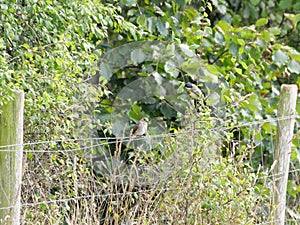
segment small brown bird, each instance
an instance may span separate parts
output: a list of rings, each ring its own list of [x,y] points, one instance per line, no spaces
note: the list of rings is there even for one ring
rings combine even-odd
[[[134,137],[144,135],[147,131],[147,124],[149,120],[147,120],[149,119],[144,117],[144,118],[141,119],[133,128],[134,129],[131,129],[130,133],[130,137]]]

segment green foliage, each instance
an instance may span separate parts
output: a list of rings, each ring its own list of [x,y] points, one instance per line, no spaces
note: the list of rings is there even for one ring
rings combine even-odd
[[[8,98],[11,89],[20,89],[25,91],[26,95],[25,105],[26,109],[25,122],[25,141],[40,139],[59,139],[66,136],[75,137],[76,123],[72,109],[77,108],[78,96],[84,95],[78,87],[95,75],[98,57],[95,51],[98,44],[113,30],[125,31],[136,37],[135,26],[123,20],[119,14],[120,8],[107,4],[103,4],[97,1],[83,3],[79,1],[68,2],[54,1],[31,1],[27,2],[9,1],[1,2],[0,13],[0,18],[3,35],[0,40],[1,62],[1,96],[7,96],[1,99],[0,105]],[[100,86],[87,91],[93,93],[95,98],[100,98],[106,94],[104,86]],[[80,104],[84,103],[82,98]]]
[[[274,2],[242,1],[240,5],[228,4],[224,1],[214,2],[215,11],[211,12],[222,16],[223,20],[212,19],[214,26],[210,26],[209,15],[205,11],[205,6],[209,8],[208,4],[199,4],[193,3],[184,7],[176,2],[172,4],[178,7],[170,7],[168,2],[160,4],[152,3],[147,4],[146,1],[135,5],[131,5],[130,9],[123,7],[128,19],[144,29],[144,36],[140,39],[172,41],[173,48],[181,50],[183,59],[179,64],[172,61],[161,61],[150,58],[153,63],[143,62],[145,55],[140,51],[136,52],[133,62],[142,71],[152,71],[148,75],[154,74],[179,82],[192,81],[196,83],[205,83],[206,95],[216,91],[220,96],[223,113],[221,115],[224,119],[228,117],[235,121],[253,121],[276,116],[280,84],[285,83],[299,83],[299,52],[292,47],[298,47],[292,33],[299,34],[297,15],[297,5],[281,1],[278,6]],[[261,141],[262,145],[254,149],[257,155],[267,155],[263,162],[255,156],[251,166],[257,167],[261,163],[272,164],[272,153],[270,149],[275,131],[275,124],[264,124],[261,128],[249,127],[240,128],[241,138],[245,143],[253,138],[257,144]],[[137,76],[145,76],[145,72],[136,72],[136,68],[126,68],[126,77],[119,86],[125,86],[127,81]],[[158,27],[153,26],[153,21],[167,21],[170,28],[169,34],[161,27],[163,23],[156,23]],[[282,18],[282,12],[283,8],[291,11]],[[162,116],[167,118],[169,114],[164,108]],[[120,73],[116,70],[116,76],[120,78],[124,72]],[[287,19],[292,22],[292,28],[288,22],[284,23]],[[251,133],[255,132],[261,131],[252,137]],[[234,15],[233,10],[242,13]],[[249,149],[241,147],[241,152]],[[200,6],[197,11],[195,5]],[[271,13],[267,13],[269,9]]]
[[[300,85],[299,21],[300,3],[291,0],[269,1],[228,1],[224,0],[212,1],[178,0],[174,1],[124,0],[120,2],[112,0],[102,1],[6,1],[0,0],[0,25],[3,34],[0,38],[0,105],[9,100],[13,89],[23,89],[26,95],[25,142],[50,139],[80,138],[84,136],[96,136],[95,128],[103,135],[123,136],[125,127],[130,128],[129,121],[136,121],[145,116],[150,117],[149,133],[155,135],[171,131],[178,132],[187,128],[195,120],[214,120],[216,116],[227,127],[221,135],[232,139],[236,138],[235,128],[239,123],[256,121],[276,116],[279,92],[281,83],[295,83]],[[179,208],[171,207],[170,212],[179,215],[185,205],[188,210],[201,213],[203,223],[227,223],[226,209],[238,214],[234,223],[247,223],[246,218],[250,216],[250,222],[257,221],[246,206],[254,207],[255,193],[266,193],[263,184],[247,189],[255,177],[250,168],[257,169],[259,164],[267,167],[272,164],[272,139],[276,133],[274,123],[266,123],[259,126],[240,126],[239,131],[239,149],[234,152],[228,147],[218,149],[236,157],[233,162],[219,159],[215,161],[196,158],[197,165],[184,165],[175,175],[172,185],[180,184],[189,185],[186,192],[167,196],[161,206],[178,203]],[[198,84],[206,96],[209,110],[199,113],[183,89],[186,82]],[[288,192],[292,199],[299,195],[299,183],[290,181],[288,185]],[[217,140],[206,133],[205,127],[200,127],[203,131],[197,141]],[[196,117],[187,123],[184,117],[191,108]],[[51,163],[68,163],[53,154]],[[191,224],[197,221],[196,212],[187,218]],[[151,152],[149,157],[159,161],[160,154]],[[298,166],[299,158],[294,150],[293,163]],[[191,205],[190,200],[196,200],[201,195],[201,201]],[[202,149],[195,147],[190,150],[200,154]],[[72,176],[70,166],[66,165],[68,176]],[[248,164],[246,159],[252,152],[253,156]],[[259,199],[264,203],[269,193]],[[182,142],[182,149],[189,146],[187,142]],[[298,148],[299,143],[293,141],[294,148]],[[210,128],[219,124],[205,124]],[[249,193],[249,198],[243,193],[244,189]],[[46,206],[41,205],[42,211],[46,211]],[[236,160],[242,163],[234,167]],[[266,216],[261,208],[259,214]],[[30,161],[33,156],[28,154]]]
[[[223,162],[219,159],[215,159],[211,162],[206,159],[202,165],[201,161],[197,162],[197,166],[193,167],[190,174],[186,171],[182,176],[178,177],[172,181],[171,187],[175,187],[175,191],[171,192],[162,202],[160,206],[162,212],[164,216],[170,223],[175,222],[179,224],[190,223],[188,224],[197,223],[208,224],[213,223],[217,224],[246,223],[254,224],[258,218],[254,211],[249,210],[250,208],[255,209],[256,196],[252,184],[256,176],[245,169],[238,168],[227,162]],[[183,188],[183,191],[177,187]],[[169,218],[168,215],[174,215]]]

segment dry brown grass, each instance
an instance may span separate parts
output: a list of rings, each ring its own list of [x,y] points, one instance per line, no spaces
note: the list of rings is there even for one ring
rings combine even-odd
[[[170,136],[161,137],[159,141],[151,140],[151,150],[147,150],[149,142],[134,147],[134,151],[124,154],[124,150],[118,144],[112,152],[111,145],[100,145],[93,140],[57,142],[28,146],[27,160],[24,165],[24,171],[22,191],[22,224],[158,224],[254,224],[263,220],[265,213],[262,209],[265,205],[265,198],[257,192],[258,177],[246,163],[222,158],[217,152],[222,146],[216,146],[216,136],[212,133],[191,131]],[[47,150],[47,152],[39,152],[35,150]],[[209,136],[204,138],[203,133]]]

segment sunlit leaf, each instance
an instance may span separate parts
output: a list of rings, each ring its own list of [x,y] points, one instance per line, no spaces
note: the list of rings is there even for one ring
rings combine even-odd
[[[279,66],[285,65],[288,61],[288,59],[289,59],[287,54],[284,52],[280,50],[277,50],[272,56],[272,58],[275,64],[277,64]]]
[[[228,32],[231,28],[230,24],[229,24],[225,21],[224,20],[220,20],[217,25],[225,32]]]
[[[273,34],[275,35],[279,35],[281,33],[281,29],[278,27],[272,27],[268,29],[270,30],[269,31]]]
[[[177,69],[177,65],[174,63],[175,62],[170,60],[166,62],[164,67],[165,71],[169,73],[172,77],[176,78],[177,77],[179,73]]]
[[[184,71],[190,74],[194,75],[198,75],[199,73],[199,62],[195,61],[186,61],[184,62],[183,62],[181,66],[183,70]]]
[[[136,6],[136,0],[122,0],[122,3],[127,6],[130,7]]]
[[[290,72],[298,74],[300,73],[300,64],[295,60],[291,60],[288,65],[288,68]]]
[[[144,26],[146,23],[146,16],[144,15],[140,15],[137,19],[137,21],[140,26]]]
[[[191,50],[190,50],[188,45],[184,44],[180,44],[179,46],[181,50],[182,50],[184,54],[190,57],[196,56],[195,55],[195,53]]]
[[[300,14],[294,14],[284,13],[284,16],[288,19],[289,19],[292,24],[295,29],[297,25],[300,20]]]
[[[258,22],[254,23],[256,24],[254,25],[258,27],[266,25],[268,23],[268,19],[266,18],[262,18],[256,21]]]

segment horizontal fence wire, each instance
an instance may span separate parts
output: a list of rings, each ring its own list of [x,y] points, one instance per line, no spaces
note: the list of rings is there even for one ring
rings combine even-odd
[[[51,140],[45,141],[31,142],[20,144],[16,144],[0,146],[0,152],[13,152],[17,151],[30,152],[72,152],[79,151],[95,147],[99,147],[104,146],[108,144],[116,144],[132,140],[131,136],[126,136],[122,137],[107,137],[89,138],[73,139],[69,139]],[[44,144],[58,143],[71,142],[80,142],[83,141],[105,141],[105,142],[89,146],[79,148],[69,149],[47,150],[13,149],[8,149],[20,146],[24,147]],[[263,125],[261,124],[276,122],[285,120],[296,119],[300,118],[297,114],[293,116],[287,116],[274,118],[270,118],[257,121],[242,123],[237,124],[232,127],[225,127],[225,122],[216,127],[208,129],[211,131],[226,131],[230,130],[234,128],[249,127],[256,125]],[[202,129],[195,128],[193,131],[190,130],[173,133],[164,134],[156,135],[147,135],[148,138],[153,139],[160,139],[168,137],[175,137],[181,135],[188,135],[192,133],[196,133],[201,131]],[[145,136],[134,137],[134,141],[144,140]],[[194,123],[200,123],[208,121],[194,121]]]
[[[25,153],[62,153],[83,151],[108,145],[115,145],[123,142],[127,142],[131,140],[131,136],[125,136],[121,138],[108,137],[72,139],[51,140],[47,141],[28,142],[21,145],[12,145],[0,146],[0,152],[9,152],[22,151]],[[21,203],[21,208],[28,208],[43,205],[48,205],[62,203],[84,199],[99,198],[114,197],[128,195],[134,195],[154,191],[151,189],[149,190],[145,190],[127,191],[114,193],[96,194],[81,195],[70,197],[65,196],[66,198],[51,199],[42,201],[30,202],[31,201]],[[218,124],[218,126],[207,129],[210,131],[226,131],[234,129],[232,128],[250,127],[281,121],[300,118],[300,116],[294,115],[290,116],[277,118],[270,118],[251,122],[239,123],[229,127],[224,126],[228,121]],[[164,134],[135,137],[134,140],[144,140],[148,138],[152,140],[168,138],[175,138],[185,134],[189,136],[192,134],[196,135],[202,130],[196,128],[193,130],[187,129],[186,131]],[[72,143],[80,145],[89,145],[72,148],[63,148],[50,150],[48,149],[39,149],[40,144],[45,146],[53,144],[59,144],[62,143]],[[267,179],[273,179],[283,175],[284,173],[273,174],[271,169],[258,177],[255,181],[256,182]],[[166,192],[183,191],[185,187],[175,188],[164,187],[154,190],[160,192]],[[295,174],[300,172],[298,168],[289,171],[290,174]],[[6,207],[1,207],[0,210],[5,210],[13,208],[15,206],[10,206]],[[266,221],[258,224],[271,224],[277,221]],[[203,123],[208,121],[194,121],[194,123]],[[291,222],[300,221],[298,220],[288,220]],[[21,146],[27,149],[17,149]],[[33,147],[38,149],[29,149]]]
[[[131,195],[140,193],[144,193],[154,191],[152,190],[136,190],[138,191],[122,192],[117,193],[99,194],[91,195],[79,196],[62,199],[55,199],[47,201],[43,201],[32,203],[25,203],[21,204],[21,207],[30,207],[43,204],[51,204],[55,203],[64,202],[89,198],[101,198],[114,196]],[[155,190],[158,191],[163,192],[166,191],[170,191],[183,190],[183,186],[182,188],[160,188]],[[266,175],[258,178],[260,179],[265,178],[269,178],[278,175],[283,175],[281,174],[274,174],[270,175]],[[15,206],[11,206],[7,207],[0,207],[0,210],[10,209],[14,207]],[[300,171],[300,169],[297,169],[289,171],[289,173],[293,173],[298,172]]]
[[[255,224],[257,225],[262,225],[275,224],[281,221],[279,220],[272,220],[264,222],[260,223]],[[290,219],[284,220],[287,222],[296,222],[300,221],[300,217],[299,219]],[[297,222],[296,224],[298,224]]]

